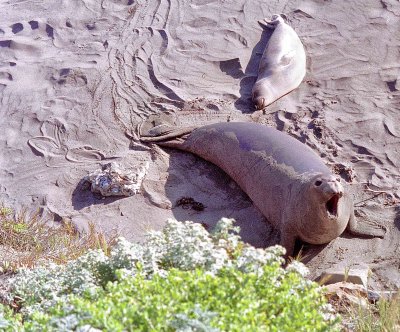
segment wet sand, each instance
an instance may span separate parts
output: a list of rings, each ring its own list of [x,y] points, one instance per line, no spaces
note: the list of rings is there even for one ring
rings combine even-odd
[[[348,182],[348,188],[355,197],[358,218],[366,218],[386,226],[389,231],[384,239],[355,239],[345,234],[326,246],[305,248],[306,261],[315,276],[325,269],[366,264],[373,270],[371,282],[372,287],[400,287],[400,56],[400,2],[393,0],[378,0],[337,2],[317,0],[295,1],[248,1],[178,0],[72,1],[62,0],[53,5],[43,1],[6,1],[0,5],[0,199],[8,204],[38,208],[55,220],[70,219],[81,229],[91,220],[105,231],[115,228],[130,240],[142,240],[145,232],[152,229],[161,229],[167,218],[199,221],[211,227],[222,216],[236,218],[245,240],[259,247],[277,243],[278,235],[235,183],[218,168],[194,156],[179,151],[155,149],[151,152],[144,147],[131,144],[130,135],[138,123],[152,114],[171,112],[178,114],[182,125],[199,125],[211,122],[234,121],[252,121],[262,123],[289,133],[311,147]],[[304,44],[307,56],[307,75],[299,88],[269,106],[265,112],[255,111],[250,99],[251,89],[256,79],[258,64],[271,32],[261,28],[256,21],[275,13],[284,13]],[[134,168],[145,160],[150,162],[149,172],[143,184],[143,193],[127,198],[101,198],[81,189],[80,182],[84,176],[111,161],[116,161],[125,167]],[[182,197],[191,197],[205,206],[203,211],[184,209],[176,203]]]

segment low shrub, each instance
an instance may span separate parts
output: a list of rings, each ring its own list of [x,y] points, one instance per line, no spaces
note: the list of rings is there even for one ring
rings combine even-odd
[[[333,331],[337,326],[337,317],[331,314],[318,285],[304,278],[307,269],[300,262],[294,262],[282,269],[284,249],[278,246],[265,249],[257,249],[241,242],[231,219],[222,219],[210,235],[201,225],[189,222],[181,223],[171,219],[162,232],[152,232],[144,244],[133,244],[120,238],[108,257],[101,251],[91,251],[77,259],[61,266],[53,265],[32,269],[21,269],[12,282],[12,287],[8,301],[18,305],[20,314],[11,318],[9,313],[2,316],[6,331],[14,331],[12,325],[18,327],[15,331],[88,331],[95,328],[108,331]]]

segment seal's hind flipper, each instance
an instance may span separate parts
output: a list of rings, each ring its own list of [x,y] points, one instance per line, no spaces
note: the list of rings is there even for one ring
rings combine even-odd
[[[284,15],[282,15],[274,14],[271,19],[272,20],[268,20],[267,18],[262,19],[257,22],[264,28],[275,29],[278,24],[282,22],[283,23],[285,23]]]
[[[152,115],[148,118],[138,125],[137,131],[137,135],[142,142],[158,142],[167,140],[175,138],[189,133],[193,131],[196,127],[184,127],[182,128],[178,126],[177,121],[174,115],[162,113],[163,114]]]
[[[139,125],[138,132],[139,137],[153,137],[160,136],[170,131],[170,128],[176,127],[174,116],[170,114],[160,113],[162,114],[151,115]]]

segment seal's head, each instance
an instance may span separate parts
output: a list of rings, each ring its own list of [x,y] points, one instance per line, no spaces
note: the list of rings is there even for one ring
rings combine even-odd
[[[327,243],[340,235],[346,227],[348,220],[344,215],[343,203],[344,189],[339,178],[331,174],[319,174],[312,177],[305,185],[305,193],[307,196],[307,206],[304,206],[304,212],[299,225],[299,230],[302,240],[312,244],[322,244]]]
[[[310,184],[310,194],[315,197],[315,200],[321,203],[320,205],[324,214],[329,218],[336,218],[338,215],[339,210],[338,210],[340,198],[343,196],[344,190],[339,178],[332,175],[316,175],[312,180]]]
[[[256,82],[253,88],[252,93],[252,100],[257,110],[261,110],[268,106],[270,104],[272,99],[270,90],[267,84],[261,80]]]

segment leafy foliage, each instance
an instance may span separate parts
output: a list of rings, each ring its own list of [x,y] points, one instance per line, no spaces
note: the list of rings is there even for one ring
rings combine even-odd
[[[337,319],[328,312],[325,301],[316,284],[304,278],[307,269],[300,262],[293,262],[286,269],[282,268],[284,249],[278,246],[265,249],[256,249],[241,242],[231,219],[222,219],[217,225],[213,233],[209,234],[201,225],[189,222],[181,223],[170,219],[163,232],[152,232],[145,244],[133,244],[120,238],[108,257],[100,250],[93,250],[75,260],[60,266],[53,264],[46,267],[31,269],[22,269],[13,280],[8,300],[12,302],[19,297],[20,314],[11,318],[5,315],[2,322],[6,331],[14,331],[10,326],[20,326],[19,331],[88,331],[93,328],[109,331],[290,331],[330,331],[336,327]]]

